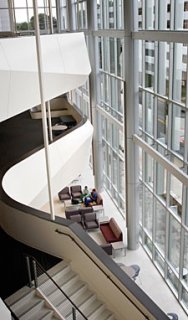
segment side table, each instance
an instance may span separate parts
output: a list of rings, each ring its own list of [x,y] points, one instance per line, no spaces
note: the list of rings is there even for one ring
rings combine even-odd
[[[112,255],[114,259],[119,253],[122,255],[126,255],[126,247],[123,241],[120,241],[116,242],[112,242]]]

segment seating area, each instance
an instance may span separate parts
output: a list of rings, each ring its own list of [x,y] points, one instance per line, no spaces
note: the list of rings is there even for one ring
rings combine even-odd
[[[63,202],[67,200],[71,200],[71,203],[74,204],[82,203],[84,207],[85,206],[86,206],[84,199],[85,195],[82,190],[82,186],[80,185],[73,185],[69,187],[68,186],[64,187],[58,194],[59,200]],[[103,200],[101,195],[97,192],[97,197],[95,201],[90,201],[87,206],[89,207],[98,206],[103,206]],[[89,195],[93,192],[91,191],[87,196],[91,196]]]
[[[65,214],[66,218],[72,221],[77,222],[86,230],[89,230],[99,228],[99,222],[96,216],[96,212],[94,212],[92,207],[87,208],[81,207],[75,207],[73,206],[72,210],[65,210]]]

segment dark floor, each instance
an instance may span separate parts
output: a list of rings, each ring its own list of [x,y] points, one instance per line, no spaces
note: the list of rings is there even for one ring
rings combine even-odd
[[[35,120],[31,119],[29,111],[27,111],[0,123],[0,173],[2,172],[3,168],[8,166],[13,163],[24,158],[31,152],[31,150],[40,148],[43,146],[42,125],[42,120]],[[25,261],[23,255],[24,252],[35,256],[44,267],[46,269],[59,261],[59,259],[28,247],[12,239],[0,228],[1,259],[0,266],[0,295],[2,299],[4,299],[24,285],[28,283]],[[0,186],[0,199],[2,194],[2,190]],[[29,169],[34,170],[34,167]]]
[[[0,296],[3,300],[19,289],[28,284],[28,278],[26,266],[26,261],[24,255],[25,254],[31,255],[36,258],[38,262],[42,265],[45,270],[47,270],[61,260],[48,254],[44,253],[40,251],[27,246],[9,237],[0,227],[1,258],[0,269]]]

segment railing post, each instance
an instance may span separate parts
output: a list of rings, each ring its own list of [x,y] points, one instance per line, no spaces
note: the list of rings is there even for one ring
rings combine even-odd
[[[27,255],[26,260],[27,269],[29,281],[29,287],[32,287],[32,282],[31,273],[30,264],[30,260],[28,256]]]
[[[33,266],[34,276],[34,280],[35,288],[39,287],[38,286],[37,272],[36,263],[33,259],[32,263],[33,261]]]
[[[72,312],[73,320],[76,320],[76,310],[73,306],[72,308]]]

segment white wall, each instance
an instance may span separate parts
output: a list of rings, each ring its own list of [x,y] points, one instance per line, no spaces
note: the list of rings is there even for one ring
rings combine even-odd
[[[92,124],[88,121],[83,125],[55,142],[49,146],[50,162],[52,189],[52,194],[56,195],[61,189],[67,185],[80,174],[81,174],[88,165],[91,148],[93,129]],[[43,149],[25,159],[8,170],[3,178],[2,185],[6,193],[12,198],[19,202],[37,208],[41,208],[48,200],[46,167],[45,158],[45,153]]]
[[[0,40],[0,97],[1,105],[0,122],[28,109],[40,104],[40,100],[36,50],[36,44],[35,37],[5,38]],[[41,50],[43,71],[44,83],[44,97],[45,101],[49,100],[84,84],[91,70],[84,35],[83,33],[44,35],[40,37],[41,41]]]

